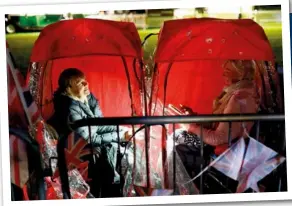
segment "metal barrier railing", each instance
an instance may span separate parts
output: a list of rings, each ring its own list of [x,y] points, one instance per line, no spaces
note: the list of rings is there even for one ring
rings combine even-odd
[[[70,125],[73,131],[77,128],[87,126],[89,127],[89,131],[91,131],[91,126],[104,125],[116,125],[118,130],[120,125],[143,125],[146,129],[151,126],[157,125],[161,125],[172,124],[174,130],[175,124],[190,123],[223,122],[229,122],[228,143],[230,147],[231,143],[231,122],[254,122],[256,129],[256,139],[259,140],[260,126],[260,122],[274,121],[278,121],[284,123],[285,119],[284,114],[265,114],[261,115],[257,114],[231,114],[223,115],[209,115],[187,116],[162,116],[140,117],[114,117],[98,118],[94,118],[79,120]],[[60,171],[61,180],[64,199],[71,198],[69,186],[67,170],[66,161],[64,154],[64,150],[66,138],[62,138],[62,141],[59,141],[58,146],[59,159],[58,163]],[[284,151],[276,151],[281,153],[285,153],[285,131],[281,131],[283,135],[283,138],[281,144]],[[200,193],[203,193],[203,174],[200,177]],[[148,167],[147,174],[147,187],[150,187],[149,168]],[[204,155],[203,144],[201,144],[201,148],[200,153],[202,158]],[[149,142],[145,140],[145,149],[149,148]],[[173,180],[174,184],[173,185],[175,188],[176,176],[174,174]],[[149,160],[146,156],[146,165],[149,166]],[[118,145],[118,154],[120,151],[120,144]],[[173,155],[173,162],[175,163],[175,159],[175,155]],[[117,163],[120,168],[121,164],[120,161]],[[145,135],[145,139],[147,139],[147,133],[146,131]],[[201,171],[203,170],[203,166],[201,162]],[[281,177],[279,180],[279,184],[281,184]],[[120,138],[119,138],[118,142],[120,143]],[[175,170],[175,164],[173,169]],[[175,150],[172,151],[175,153]],[[175,171],[172,173],[175,174]],[[202,125],[201,130],[202,132]]]

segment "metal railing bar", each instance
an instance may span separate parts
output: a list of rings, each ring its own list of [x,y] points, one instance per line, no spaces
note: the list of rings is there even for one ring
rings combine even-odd
[[[204,168],[204,164],[203,166],[204,160],[204,145],[203,141],[201,141],[200,148],[200,154],[201,158],[200,165],[200,172],[202,172]],[[203,194],[203,172],[202,175],[200,177],[200,194]],[[201,124],[200,129],[200,135],[203,139],[203,127]]]
[[[175,123],[173,123],[173,152],[172,150],[173,154],[173,192],[175,192],[176,186],[176,155],[175,140]]]
[[[117,139],[118,144],[117,153],[117,165],[116,163],[115,167],[118,167],[118,172],[120,176],[121,179],[122,177],[122,167],[121,152],[121,144],[120,146],[121,141],[120,138],[119,125],[117,125],[117,133],[118,141]],[[119,191],[121,195],[122,193],[122,181],[120,178],[120,186]]]
[[[113,117],[95,118],[91,118],[79,120],[76,121],[70,125],[73,130],[79,127],[91,125],[126,125],[145,124],[149,126],[153,125],[170,124],[175,123],[208,122],[231,122],[238,121],[236,122],[251,121],[285,121],[285,114],[275,114],[263,115],[247,114],[235,115],[229,114],[227,115],[212,115],[190,116],[168,116],[134,117]]]
[[[58,158],[57,165],[60,173],[61,187],[63,195],[63,199],[71,199],[71,196],[69,182],[68,170],[66,162],[65,151],[65,147],[67,138],[60,138],[59,142],[58,140],[57,148]]]
[[[232,141],[231,133],[232,131],[232,122],[228,122],[228,127],[229,125],[228,130],[228,147],[230,147],[232,143],[231,141]],[[226,178],[226,186],[227,188],[229,183],[229,179],[227,176]]]
[[[155,125],[172,124],[174,132],[175,132],[175,123],[210,122],[229,122],[228,141],[228,145],[231,146],[231,122],[235,122],[256,121],[256,139],[259,140],[260,125],[260,121],[285,121],[285,114],[264,114],[260,115],[256,114],[225,114],[223,115],[211,115],[189,116],[168,116],[134,117],[114,117],[94,118],[79,120],[70,125],[72,129],[84,126],[97,125],[116,125],[119,129],[119,125],[143,125],[146,127],[145,132],[146,161],[147,185],[148,189],[150,186],[150,180],[149,176],[150,174],[148,150],[149,148],[149,139],[146,137],[149,137],[148,130],[149,126]],[[175,189],[176,179],[176,169],[175,165],[176,161],[175,156],[175,144],[173,144],[173,189]],[[204,146],[202,142],[201,144],[200,153],[201,155],[200,170],[203,171],[204,151]],[[200,193],[204,195],[203,188],[203,177],[201,174],[200,179]],[[281,189],[281,177],[278,184],[280,184],[279,189]],[[201,138],[203,134],[202,126],[201,127]],[[120,138],[118,133],[118,142],[120,142]],[[64,194],[69,195],[70,199],[70,192]],[[175,143],[175,137],[172,142]],[[174,138],[175,134],[173,132]],[[117,164],[121,166],[121,164]],[[228,181],[227,186],[228,188]]]
[[[96,160],[94,154],[94,150],[92,140],[91,126],[93,125],[88,125],[89,137],[90,149],[92,157],[92,163],[91,161],[92,167],[96,162]]]
[[[149,129],[148,125],[146,125],[145,130],[145,151],[146,167],[146,174],[147,188],[150,188],[151,185],[150,180],[150,162],[149,157],[150,139]]]
[[[256,124],[256,140],[259,141],[260,127],[260,121],[257,121]]]
[[[228,122],[229,126],[228,131],[228,147],[232,146],[231,145],[231,141],[232,137],[231,139],[232,126],[232,122]]]

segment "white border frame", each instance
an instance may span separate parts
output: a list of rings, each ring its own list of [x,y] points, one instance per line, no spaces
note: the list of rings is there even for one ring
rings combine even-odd
[[[278,200],[283,200],[292,199],[292,184],[291,179],[288,175],[288,190],[291,192],[273,193],[230,194],[206,195],[182,196],[152,197],[112,198],[101,199],[69,200],[33,201],[11,202],[10,186],[9,147],[8,119],[7,98],[7,80],[5,56],[6,52],[4,22],[4,14],[15,13],[34,13],[34,11],[45,11],[46,13],[65,12],[92,12],[94,7],[103,10],[123,10],[140,9],[171,8],[185,8],[197,6],[207,7],[216,3],[219,3],[218,0],[206,0],[186,1],[139,1],[135,3],[131,0],[127,2],[117,2],[109,1],[106,3],[79,3],[67,4],[70,0],[62,1],[66,4],[58,4],[55,0],[50,3],[43,4],[39,2],[35,5],[11,6],[0,6],[0,29],[1,27],[0,53],[2,57],[0,63],[2,69],[0,71],[1,106],[1,120],[1,139],[2,175],[3,201],[4,205],[8,204],[13,205],[27,204],[31,205],[40,204],[48,206],[52,204],[54,205],[72,204],[77,205],[86,203],[91,205],[95,204],[102,205],[133,205],[187,203],[200,203],[223,202],[236,202]],[[292,109],[287,106],[292,104],[291,83],[291,67],[289,9],[289,0],[284,0],[280,2],[279,0],[243,0],[245,1],[220,0],[220,5],[235,5],[239,6],[246,5],[281,5],[282,29],[283,66],[284,82],[286,125],[286,145],[291,145],[292,127],[288,125],[292,123],[291,115]],[[292,172],[290,161],[292,152],[287,149],[287,175]]]

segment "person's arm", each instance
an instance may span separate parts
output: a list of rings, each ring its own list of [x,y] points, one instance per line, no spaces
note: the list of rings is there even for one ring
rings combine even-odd
[[[127,131],[120,129],[119,134],[119,137],[118,135],[118,133],[116,132],[104,133],[100,135],[102,140],[102,144],[103,143],[118,142],[118,137],[120,138],[120,140],[121,142],[125,140],[125,135]]]
[[[220,122],[216,130],[214,130],[202,129],[203,141],[207,144],[211,145],[212,146],[217,146],[219,145],[228,143],[228,139],[229,123],[227,122]],[[240,107],[239,99],[234,95],[230,99],[228,104],[224,111],[224,114],[230,114],[251,113],[255,113],[257,109],[257,107],[253,98],[249,97],[245,99],[247,107],[246,105],[243,110],[243,106]],[[243,134],[242,122],[233,122],[231,125],[231,140]],[[197,134],[199,137],[201,134],[201,129],[199,125],[195,124],[191,124],[189,127],[188,131]],[[248,130],[252,127],[253,123],[249,122],[246,126]]]
[[[94,145],[100,145],[104,143],[117,142],[118,140],[118,135],[116,131],[117,131],[115,126],[91,126],[89,131],[89,126],[84,126],[76,129],[75,128],[75,132],[82,136],[86,141],[90,142],[89,134],[91,134],[91,140]],[[80,112],[77,108],[71,107],[69,110],[69,122],[73,122],[82,119],[81,113]],[[125,132],[124,130],[120,130],[120,139],[124,139]]]
[[[105,141],[110,139],[110,137],[111,135],[115,142],[116,141],[118,140],[117,126],[111,125],[106,125],[102,126],[98,126],[96,133],[97,131],[97,133],[102,135],[105,140]],[[93,110],[94,115],[98,117],[103,117],[103,114],[101,109],[99,105],[99,102],[92,93],[90,94],[89,103]],[[119,137],[122,139],[125,134],[126,131],[124,127],[119,127]]]
[[[101,135],[98,135],[96,131],[96,126],[91,126],[90,131],[88,126],[82,126],[84,127],[79,127],[74,130],[74,132],[78,133],[81,136],[87,141],[90,142],[89,134],[91,134],[91,140],[94,145],[101,145],[102,141]],[[69,122],[74,122],[82,119],[81,113],[82,112],[78,110],[78,108],[71,107],[69,110],[68,121]]]

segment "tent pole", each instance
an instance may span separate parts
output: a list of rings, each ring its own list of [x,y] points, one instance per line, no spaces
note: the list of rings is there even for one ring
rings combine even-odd
[[[148,125],[145,125],[145,144],[146,166],[146,173],[147,187],[149,190],[151,186],[150,179],[150,168],[149,157],[150,139],[150,129]],[[142,84],[143,92],[142,92],[144,100],[144,116],[146,117],[148,116],[147,101],[147,90],[145,84],[145,79],[143,67],[143,63],[141,59],[140,63],[140,67],[142,70],[141,75],[142,73]]]

